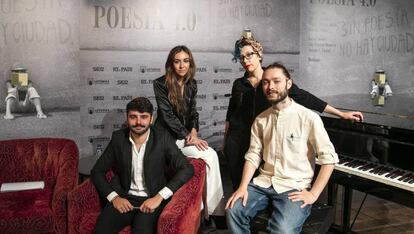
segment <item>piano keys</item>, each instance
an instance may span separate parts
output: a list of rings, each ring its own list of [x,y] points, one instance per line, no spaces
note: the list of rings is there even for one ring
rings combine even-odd
[[[414,173],[396,167],[384,165],[363,160],[354,158],[349,156],[339,155],[340,162],[335,166],[335,170],[354,175],[378,182],[383,183],[387,185],[393,186],[409,191],[414,192]]]
[[[340,161],[335,167],[334,171],[356,176],[414,193],[414,130],[394,128],[386,126],[364,123],[354,123],[347,121],[325,117],[322,117],[326,128],[339,156]]]
[[[339,156],[339,162],[336,166],[330,180],[328,192],[328,204],[335,205],[337,197],[336,191],[337,185],[343,185],[342,194],[342,226],[333,225],[334,229],[338,229],[343,233],[347,233],[352,232],[350,222],[352,198],[352,190],[356,190],[409,207],[414,208],[414,130],[397,128],[366,123],[353,123],[348,121],[326,117],[322,117],[325,126]]]

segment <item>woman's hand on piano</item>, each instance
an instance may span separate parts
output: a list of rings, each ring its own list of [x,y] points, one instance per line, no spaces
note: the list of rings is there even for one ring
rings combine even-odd
[[[309,191],[305,189],[302,189],[304,190],[293,192],[288,194],[288,200],[289,198],[292,202],[303,201],[303,203],[301,206],[301,208],[303,208],[307,205],[311,205],[312,204],[319,198]]]
[[[361,112],[357,111],[352,111],[348,112],[342,112],[342,114],[341,118],[348,120],[354,121],[357,122],[362,122],[363,120],[363,114]]]
[[[325,112],[334,115],[346,120],[350,120],[356,122],[362,122],[364,119],[364,117],[362,113],[358,111],[348,111],[344,112],[328,104],[325,108],[324,111]]]

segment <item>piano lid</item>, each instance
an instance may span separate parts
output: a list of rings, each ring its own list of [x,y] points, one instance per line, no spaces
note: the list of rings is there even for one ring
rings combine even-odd
[[[338,154],[346,155],[350,157],[356,158],[410,171],[414,171],[414,130],[405,129],[369,123],[363,123],[355,122],[334,118],[322,116],[325,127]]]

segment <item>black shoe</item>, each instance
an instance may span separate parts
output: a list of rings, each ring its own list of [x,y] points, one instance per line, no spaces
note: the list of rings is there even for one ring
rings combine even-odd
[[[214,222],[211,218],[208,220],[203,219],[201,223],[200,228],[198,232],[198,234],[215,234],[217,230],[215,226]]]

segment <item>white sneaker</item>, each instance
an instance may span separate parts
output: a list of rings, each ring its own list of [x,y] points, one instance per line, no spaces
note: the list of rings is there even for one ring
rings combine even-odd
[[[47,117],[44,113],[40,112],[41,113],[37,113],[37,118],[40,119],[46,119]]]
[[[14,119],[14,117],[11,113],[10,115],[5,114],[3,118],[9,120]]]

